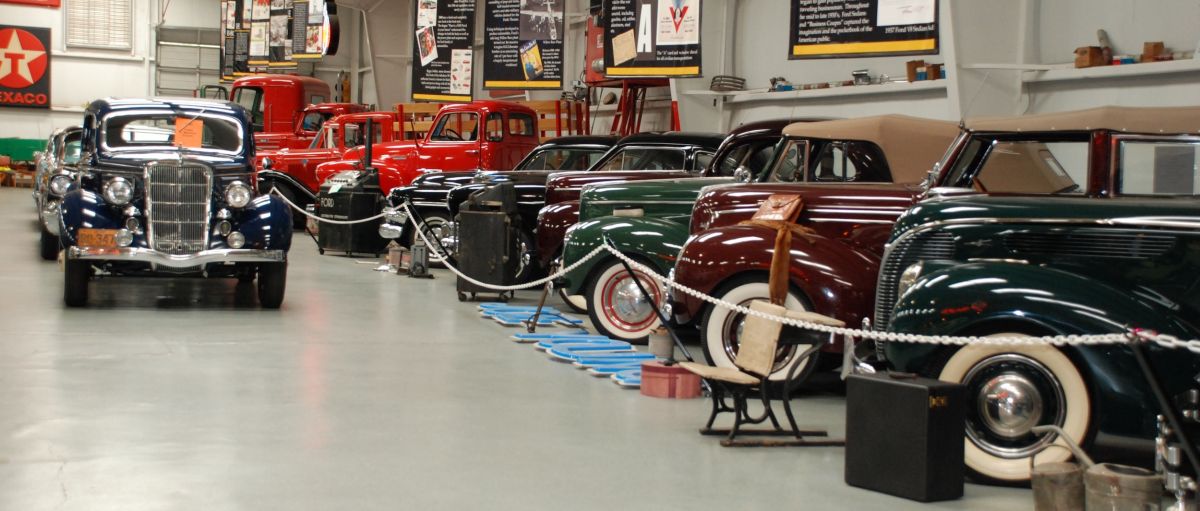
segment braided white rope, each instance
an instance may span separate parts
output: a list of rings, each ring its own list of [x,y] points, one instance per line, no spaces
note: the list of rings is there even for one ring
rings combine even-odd
[[[498,291],[511,291],[529,289],[542,286],[574,270],[603,252],[607,252],[647,275],[654,275],[663,284],[715,306],[794,327],[824,333],[878,341],[950,345],[965,345],[969,344],[1015,346],[1045,345],[1064,346],[1125,344],[1138,341],[1153,342],[1164,347],[1174,349],[1185,349],[1200,355],[1200,340],[1183,340],[1171,335],[1137,329],[1126,333],[1075,335],[1060,335],[1037,337],[1015,336],[962,336],[928,335],[837,327],[781,316],[769,314],[713,297],[658,275],[656,270],[641,263],[607,244],[601,244],[575,262],[547,277],[523,284],[503,286],[483,282],[466,275],[446,261],[442,261],[445,267],[459,277],[481,287]],[[428,246],[434,246],[417,223],[407,204],[402,204],[399,208],[404,210],[415,231]],[[391,211],[385,212],[365,220],[346,222],[331,221],[317,218],[330,223],[356,223],[373,220],[384,216]],[[285,202],[309,216],[313,217],[283,197]]]
[[[308,212],[304,209],[291,201],[276,188],[274,186],[269,193],[277,196],[292,208],[302,214],[319,222],[340,225],[349,225],[369,222],[378,219],[382,218],[387,214],[386,210],[372,217],[356,220],[347,220],[343,221],[339,220],[327,219]]]

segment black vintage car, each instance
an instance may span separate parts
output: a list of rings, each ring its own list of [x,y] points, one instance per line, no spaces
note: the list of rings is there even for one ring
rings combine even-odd
[[[533,219],[544,201],[545,179],[552,172],[570,170],[586,170],[599,160],[620,138],[613,136],[568,136],[552,139],[536,147],[511,171],[497,171],[481,170],[465,172],[438,172],[426,174],[414,180],[410,186],[395,188],[389,192],[387,202],[394,208],[407,199],[424,221],[426,235],[451,245],[455,240],[450,202],[456,205],[475,191],[492,182],[511,181],[516,182],[522,203],[531,203]],[[400,239],[405,244],[412,242],[412,234],[402,217],[387,218],[380,234],[386,238]]]
[[[60,250],[60,243],[58,239],[58,209],[62,198],[76,178],[76,167],[80,159],[82,128],[78,125],[57,130],[49,137],[45,150],[37,154],[33,196],[39,221],[40,239],[39,246],[42,259],[55,260]]]
[[[255,194],[253,168],[254,144],[248,115],[242,107],[231,102],[184,99],[105,99],[92,102],[84,114],[82,156],[77,178],[65,193],[59,213],[59,231],[65,259],[64,302],[71,307],[87,305],[89,281],[96,276],[134,275],[208,277],[235,277],[242,281],[257,280],[258,299],[263,308],[278,308],[283,300],[293,221],[288,206],[273,196]]]

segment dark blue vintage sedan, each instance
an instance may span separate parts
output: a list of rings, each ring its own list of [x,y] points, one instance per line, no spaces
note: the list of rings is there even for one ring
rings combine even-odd
[[[224,277],[257,282],[259,302],[263,308],[279,308],[284,296],[288,252],[292,234],[291,212],[285,203],[270,195],[255,195],[253,168],[254,145],[248,113],[240,106],[231,102],[182,99],[105,99],[92,102],[84,114],[82,155],[77,179],[63,198],[60,213],[60,229],[65,268],[64,300],[67,306],[78,307],[87,304],[89,281],[97,275],[149,275],[191,277]]]

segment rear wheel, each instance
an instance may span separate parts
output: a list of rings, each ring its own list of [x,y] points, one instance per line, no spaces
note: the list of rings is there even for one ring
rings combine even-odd
[[[284,298],[287,269],[287,262],[280,262],[276,263],[261,263],[258,270],[258,284],[257,289],[259,302],[262,308],[269,309],[278,309],[281,305]]]
[[[615,339],[639,343],[646,342],[651,331],[660,325],[660,320],[652,305],[664,303],[664,293],[658,276],[635,269],[636,281],[618,260],[610,260],[601,264],[588,287],[588,312],[593,324],[599,333]],[[638,287],[639,282],[653,300],[648,300]]]
[[[419,213],[423,222],[421,225],[422,232],[429,241],[429,245],[427,249],[431,255],[435,255],[443,258],[447,258],[448,254],[441,243],[442,239],[451,235],[453,227],[453,223],[448,213],[437,211],[421,211]],[[422,238],[418,236],[414,236],[413,243]],[[453,263],[453,259],[451,256],[447,261]]]
[[[85,261],[68,259],[64,261],[64,303],[69,307],[82,307],[87,305],[89,282],[92,272],[91,265]]]
[[[1040,437],[1030,432],[1033,426],[1054,424],[1059,426],[1076,442],[1084,442],[1090,426],[1090,398],[1083,376],[1067,356],[1052,346],[1008,346],[970,345],[957,350],[950,356],[938,375],[940,380],[964,384],[967,388],[966,433],[964,459],[968,470],[983,480],[1007,483],[1023,483],[1030,479],[1030,457],[1051,442],[1065,446],[1065,440],[1054,435]],[[1038,454],[1038,462],[1066,461],[1072,456],[1066,448],[1054,448]],[[997,332],[991,336],[1023,336],[1023,333]]]
[[[40,242],[39,240],[40,255],[43,260],[56,260],[60,249],[60,241],[58,236],[48,233],[43,226],[40,230]]]
[[[734,368],[745,315],[724,307],[710,306],[703,316],[701,324],[701,343],[706,358],[713,366]],[[797,369],[797,380],[804,381],[814,372],[820,353],[803,360],[799,357],[810,345],[797,344],[795,345],[780,345],[776,353],[776,361],[769,377],[771,381],[783,381],[794,366],[801,364],[805,365]],[[769,300],[769,287],[767,282],[754,279],[744,279],[723,287],[715,294],[716,298],[746,307],[754,300]],[[796,293],[789,291],[785,304],[787,309],[804,311],[809,309]],[[786,329],[781,335],[788,333]]]

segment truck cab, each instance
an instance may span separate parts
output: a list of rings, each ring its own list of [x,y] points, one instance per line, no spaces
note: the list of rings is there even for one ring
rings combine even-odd
[[[300,148],[307,147],[323,123],[330,118],[340,114],[367,111],[366,106],[349,103],[330,103],[331,91],[326,83],[316,78],[292,75],[261,75],[241,78],[235,81],[231,93],[232,101],[239,104],[249,112],[257,150],[272,150],[285,147]]]

